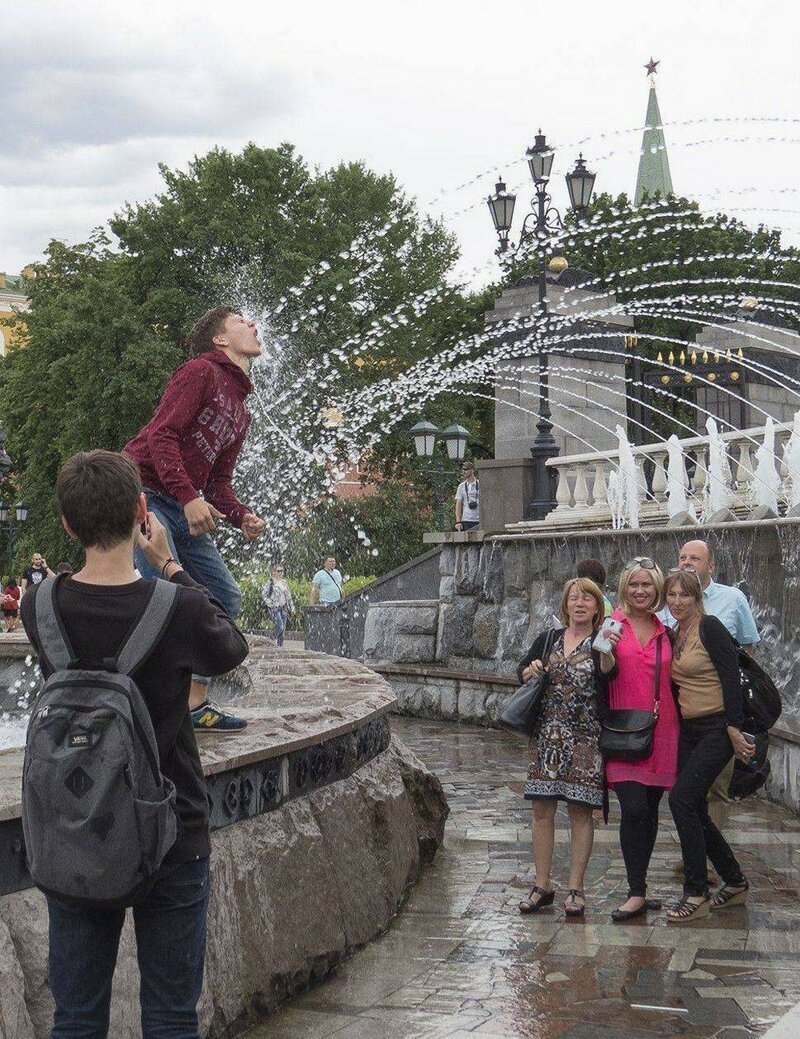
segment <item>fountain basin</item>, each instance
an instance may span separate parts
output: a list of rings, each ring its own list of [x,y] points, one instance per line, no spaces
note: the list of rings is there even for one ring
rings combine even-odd
[[[389,731],[388,713],[396,701],[382,678],[356,662],[310,652],[277,650],[263,639],[254,638],[248,664],[253,690],[236,700],[236,711],[249,719],[248,729],[237,737],[202,737],[201,755],[212,805],[212,874],[206,978],[200,1007],[203,1033],[213,1037],[233,1034],[312,982],[328,974],[344,957],[382,931],[441,842],[447,807],[439,781]],[[17,1022],[14,1039],[45,1039],[52,1021],[52,1001],[47,983],[47,915],[43,896],[29,885],[22,852],[19,803],[22,751],[0,753],[0,954],[5,982],[0,982],[0,1020]],[[110,1034],[123,1039],[139,1037],[138,976],[130,918],[124,930],[115,980]]]

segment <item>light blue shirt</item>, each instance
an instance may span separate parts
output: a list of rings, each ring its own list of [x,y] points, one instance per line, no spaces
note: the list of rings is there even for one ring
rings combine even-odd
[[[339,570],[335,569],[331,572],[321,568],[313,577],[313,584],[317,585],[319,589],[319,602],[329,604],[337,602],[342,598],[342,576]]]
[[[761,641],[747,598],[741,590],[735,587],[715,583],[712,579],[703,592],[704,607],[706,614],[717,617],[729,631],[733,638],[743,646],[752,645]],[[665,625],[675,628],[677,623],[666,605],[665,606],[657,615]]]

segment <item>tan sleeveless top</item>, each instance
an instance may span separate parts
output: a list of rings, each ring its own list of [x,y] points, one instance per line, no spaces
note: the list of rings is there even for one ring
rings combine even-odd
[[[678,687],[679,693],[678,698],[682,716],[687,719],[695,718],[722,712],[724,708],[722,688],[718,673],[701,641],[698,628],[690,636],[679,658],[672,657],[671,675]]]

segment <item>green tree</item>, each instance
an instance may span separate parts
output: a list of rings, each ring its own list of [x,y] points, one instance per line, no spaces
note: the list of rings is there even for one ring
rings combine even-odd
[[[153,403],[165,385],[167,373],[180,361],[180,352],[148,325],[129,294],[129,260],[111,251],[107,237],[97,231],[88,243],[72,247],[51,241],[45,262],[36,266],[27,286],[31,307],[25,318],[25,343],[6,358],[0,369],[0,408],[8,435],[8,450],[15,462],[19,491],[31,507],[19,548],[18,559],[35,549],[46,553],[50,562],[63,558],[76,559],[77,552],[59,525],[54,492],[55,478],[64,459],[78,450],[98,447],[121,449],[131,432],[149,419]]]

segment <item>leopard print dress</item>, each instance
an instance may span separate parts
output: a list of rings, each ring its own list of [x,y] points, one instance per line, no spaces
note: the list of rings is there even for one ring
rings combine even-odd
[[[564,654],[564,637],[562,633],[555,642],[548,661],[549,681],[539,722],[530,742],[530,761],[524,796],[528,799],[558,799],[599,809],[603,802],[603,763],[598,744],[600,734],[594,664],[591,651],[592,636],[588,636],[567,658]]]

